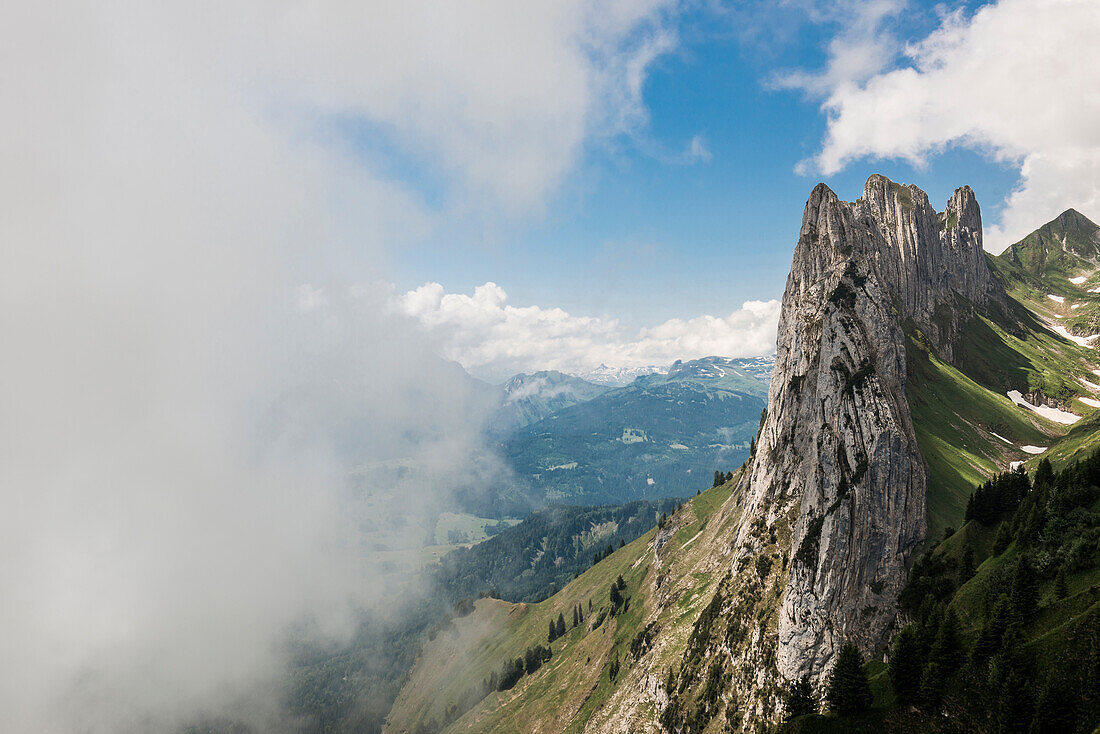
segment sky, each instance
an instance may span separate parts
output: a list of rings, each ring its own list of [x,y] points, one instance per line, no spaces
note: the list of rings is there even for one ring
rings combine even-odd
[[[643,39],[622,52],[635,57],[634,86],[610,96],[627,108],[610,115],[591,99],[583,136],[572,144],[572,163],[545,176],[536,199],[470,202],[431,166],[410,164],[387,137],[363,130],[354,141],[369,156],[387,157],[390,173],[432,204],[442,220],[395,255],[390,267],[397,293],[416,292],[417,315],[433,326],[446,354],[480,376],[500,380],[512,373],[552,367],[580,373],[602,360],[660,364],[713,351],[729,356],[755,355],[771,348],[778,304],[765,314],[758,305],[781,297],[806,198],[813,185],[824,180],[844,199],[858,198],[867,175],[878,172],[925,189],[940,207],[957,186],[971,185],[983,207],[987,248],[995,253],[1072,205],[1093,218],[1100,216],[1097,103],[1086,91],[1100,76],[1090,38],[1097,25],[1097,6],[1086,2],[921,3],[897,0],[827,3],[793,1],[781,3],[662,3],[637,28]],[[588,329],[593,322],[606,330],[601,349],[557,339],[555,330]],[[545,310],[542,329],[507,307]],[[678,337],[655,346],[645,331],[663,326]],[[457,297],[425,303],[425,287]]]
[[[19,733],[172,731],[202,718],[230,715],[276,733],[287,632],[345,639],[359,613],[383,613],[396,581],[363,545],[366,526],[392,528],[387,544],[416,543],[460,487],[483,486],[507,474],[484,449],[484,396],[452,361],[491,381],[519,371],[659,364],[701,355],[747,356],[772,350],[778,303],[806,196],[819,179],[850,200],[873,170],[924,187],[937,202],[968,182],[982,201],[989,247],[1000,247],[1071,206],[1100,219],[1099,6],[1091,0],[1000,0],[980,7],[873,2],[666,0],[467,0],[145,3],[8,2],[0,28],[0,327],[5,379],[0,382],[0,599],[0,662],[0,730]]]

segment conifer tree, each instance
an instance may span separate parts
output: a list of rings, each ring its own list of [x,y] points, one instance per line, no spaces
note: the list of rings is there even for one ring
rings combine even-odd
[[[610,588],[609,598],[613,608],[613,610],[618,608],[622,603],[622,597],[619,591],[617,584],[613,583]]]
[[[713,482],[712,487],[716,487],[720,486],[723,482],[724,478],[721,472],[715,469]]]
[[[805,675],[790,687],[784,702],[785,714],[785,721],[789,722],[796,717],[816,713],[818,708],[818,704],[811,685],[809,675]]]
[[[855,645],[849,641],[844,644],[829,676],[826,698],[829,711],[839,715],[846,716],[861,713],[871,705],[872,696],[866,675],[862,668],[863,662],[861,655]]]
[[[924,668],[920,681],[920,698],[923,705],[935,707],[939,705],[945,692],[947,675],[940,665],[935,661],[930,661]]]
[[[922,660],[929,656],[943,618],[943,605],[937,601],[931,594],[927,594],[921,604],[918,614],[918,622],[916,630]]]
[[[958,617],[954,610],[949,608],[946,612],[940,626],[931,651],[931,659],[939,664],[948,676],[960,667],[965,658],[961,636],[961,629]]]
[[[1034,504],[1031,508],[1024,523],[1021,526],[1017,536],[1022,545],[1026,546],[1034,543],[1039,539],[1039,535],[1044,524],[1045,517],[1042,509],[1038,504]]]
[[[1057,677],[1055,673],[1051,673],[1036,702],[1035,709],[1029,732],[1031,734],[1060,734],[1064,732],[1074,732],[1077,728],[1077,715],[1072,686]]]
[[[1005,734],[1027,734],[1033,715],[1034,701],[1032,687],[1020,672],[1014,669],[1009,671],[1001,688],[998,708],[999,730]]]
[[[560,637],[564,635],[566,631],[565,621],[562,613],[559,613],[555,630],[556,637]]]
[[[1008,547],[1012,541],[1012,536],[1007,523],[1002,523],[999,527],[995,536],[992,550],[994,555],[1000,556]]]
[[[973,548],[968,542],[963,551],[960,570],[960,581],[964,582],[972,578],[976,571],[974,552]]]
[[[557,637],[556,632],[556,626],[552,618],[549,622],[549,626],[547,639],[549,644],[552,644]]]
[[[575,604],[572,609],[572,626],[575,627],[578,625],[578,609]]]
[[[919,699],[922,668],[922,660],[919,642],[913,626],[909,625],[898,634],[891,649],[889,664],[889,674],[895,695],[901,704],[915,704]]]
[[[978,667],[982,667],[987,661],[1001,649],[1004,634],[1011,620],[1011,604],[1007,595],[1002,594],[992,608],[977,638],[972,654],[973,659]]]
[[[1027,556],[1023,555],[1018,559],[1013,576],[1011,595],[1012,610],[1016,621],[1024,625],[1034,618],[1037,611],[1038,591],[1038,581],[1034,570]]]
[[[1068,595],[1068,589],[1065,566],[1061,565],[1056,575],[1054,586],[1054,592],[1057,599],[1065,599]]]
[[[1048,458],[1044,458],[1038,464],[1034,478],[1034,486],[1037,488],[1041,486],[1048,486],[1052,484],[1054,479],[1052,466]]]
[[[944,614],[929,655],[929,660],[921,678],[920,695],[925,704],[936,705],[940,702],[946,689],[948,680],[952,673],[959,668],[964,659],[960,626],[957,616],[953,609],[948,609]]]

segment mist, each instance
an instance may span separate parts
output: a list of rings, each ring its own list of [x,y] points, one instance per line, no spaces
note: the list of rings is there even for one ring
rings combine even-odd
[[[290,727],[278,706],[288,630],[338,642],[352,630],[357,616],[411,586],[409,577],[387,573],[366,539],[384,528],[388,548],[421,539],[418,518],[446,504],[458,487],[493,482],[499,469],[480,445],[484,405],[462,372],[441,359],[417,327],[392,307],[386,260],[481,194],[514,217],[534,208],[563,175],[595,120],[625,120],[634,101],[625,85],[614,115],[592,105],[626,82],[620,44],[655,7],[604,14],[596,25],[578,3],[508,21],[547,40],[525,56],[561,57],[536,99],[526,78],[474,83],[486,61],[464,44],[439,47],[431,3],[386,15],[366,4],[180,4],[30,3],[6,9],[0,45],[0,243],[0,336],[2,340],[0,513],[0,729],[11,732],[166,732],[205,717],[232,717],[271,732]],[[434,157],[456,194],[434,209],[334,133],[334,119],[359,116],[389,130],[411,155]],[[436,105],[438,86],[416,87],[438,67],[464,98]],[[578,26],[595,59],[574,48]],[[457,19],[471,29],[484,27],[476,13]],[[486,135],[480,114],[501,127]],[[520,75],[524,66],[494,64]],[[379,471],[396,464],[413,473]]]
[[[100,27],[92,17],[61,19],[70,31],[53,51],[73,63],[24,93],[57,104],[47,115],[26,106],[3,124],[4,360],[2,566],[2,729],[17,732],[170,730],[200,716],[234,716],[276,730],[283,635],[303,622],[321,638],[349,632],[354,612],[393,592],[371,555],[365,552],[355,495],[390,489],[349,483],[348,467],[398,457],[435,467],[477,440],[478,422],[466,409],[465,387],[411,330],[382,308],[380,288],[340,286],[348,295],[302,303],[302,282],[331,280],[330,268],[354,261],[359,278],[375,278],[383,233],[372,220],[388,196],[335,165],[309,141],[288,144],[278,126],[260,126],[215,76],[196,78],[194,56],[182,67],[171,57],[184,49],[145,47],[136,27]],[[427,480],[403,496],[405,514],[433,504],[446,489]],[[366,206],[351,217],[331,200],[332,187]]]

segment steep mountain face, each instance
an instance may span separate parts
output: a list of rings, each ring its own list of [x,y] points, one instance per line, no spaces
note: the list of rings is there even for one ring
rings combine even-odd
[[[790,568],[778,617],[778,673],[789,681],[807,673],[818,680],[844,641],[852,638],[868,653],[882,644],[893,620],[897,595],[905,582],[907,558],[925,536],[927,472],[919,451],[905,394],[906,364],[905,323],[912,322],[931,340],[942,358],[950,361],[963,324],[976,306],[1007,298],[987,266],[981,246],[981,215],[970,188],[956,189],[943,213],[935,212],[923,191],[872,175],[859,201],[843,203],[824,185],[817,186],[808,201],[783,300],[777,343],[777,362],[769,393],[769,409],[748,480],[748,507],[739,536],[742,554],[764,553],[767,544],[754,534],[754,526],[791,523]]]
[[[502,386],[501,404],[490,421],[490,430],[496,433],[503,433],[527,426],[545,418],[560,410],[592,399],[606,392],[610,388],[553,370],[515,375]]]

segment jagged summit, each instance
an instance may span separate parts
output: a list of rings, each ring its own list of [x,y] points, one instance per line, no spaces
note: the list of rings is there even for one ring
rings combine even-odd
[[[1004,302],[1004,289],[989,270],[982,246],[982,226],[980,209],[969,185],[956,189],[941,213],[931,206],[926,193],[916,186],[898,184],[877,173],[867,179],[862,197],[851,203],[843,202],[823,183],[814,188],[804,212],[803,227],[788,281],[803,279],[810,283],[842,259],[863,262],[905,307],[906,315],[919,323],[945,356],[950,359],[957,336],[958,321],[939,318],[960,305],[960,298],[975,305],[983,305],[992,299]],[[965,306],[959,316],[969,316]],[[822,231],[830,235],[825,239],[819,236]]]

